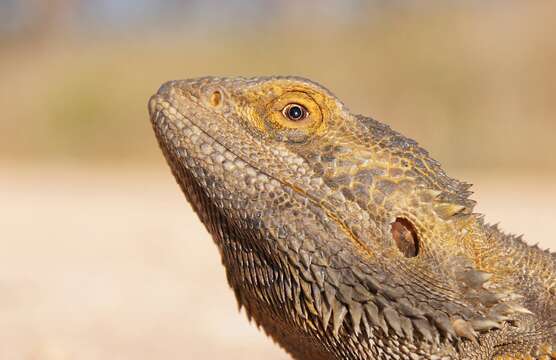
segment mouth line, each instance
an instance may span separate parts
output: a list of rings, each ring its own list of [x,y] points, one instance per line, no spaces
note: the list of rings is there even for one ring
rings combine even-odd
[[[328,217],[337,224],[347,236],[351,239],[355,246],[370,257],[374,257],[373,252],[358,238],[344,221],[337,216],[335,211],[308,193],[300,187],[278,178],[262,170],[245,159],[230,149],[219,140],[188,117],[187,117],[167,100],[166,101],[169,107],[165,110],[171,109],[182,119],[190,124],[212,140],[221,146],[227,151],[234,155],[235,157],[265,176],[276,181],[301,196],[307,199],[316,206],[324,210]],[[162,116],[166,122],[174,121],[169,116],[165,115],[162,109],[155,111],[151,116],[152,122],[156,127],[158,132],[162,134],[157,116]],[[166,147],[174,147],[169,139],[163,134]],[[197,105],[201,105],[193,101]],[[213,114],[217,116],[218,114]]]

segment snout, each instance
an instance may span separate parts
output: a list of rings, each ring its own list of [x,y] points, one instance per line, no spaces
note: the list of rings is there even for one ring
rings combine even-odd
[[[163,107],[168,103],[178,108],[181,106],[175,104],[175,100],[180,98],[186,100],[182,104],[199,105],[214,110],[222,110],[222,106],[226,103],[229,97],[226,88],[222,84],[226,84],[226,78],[210,77],[204,77],[189,79],[168,81],[161,85],[157,92],[149,100],[148,106],[151,119],[156,112],[158,104]]]

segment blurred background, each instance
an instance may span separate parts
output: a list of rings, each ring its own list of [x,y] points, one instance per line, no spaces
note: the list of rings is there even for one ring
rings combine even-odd
[[[238,314],[232,292],[228,290],[217,250],[175,185],[155,142],[146,111],[147,98],[166,80],[207,75],[303,75],[331,88],[354,112],[373,116],[418,141],[443,163],[449,174],[475,184],[478,210],[510,232],[526,234],[527,241],[555,249],[556,241],[548,226],[556,215],[556,53],[555,1],[364,0],[168,0],[0,0],[0,265],[0,359],[214,359],[285,359],[289,358]]]

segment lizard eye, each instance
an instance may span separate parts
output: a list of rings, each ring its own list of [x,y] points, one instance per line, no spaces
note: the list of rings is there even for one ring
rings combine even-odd
[[[308,113],[307,109],[301,105],[299,104],[293,103],[286,105],[282,111],[282,112],[285,117],[292,121],[298,121],[303,120],[306,116],[307,118]]]
[[[307,135],[312,133],[322,126],[323,122],[323,114],[322,109],[318,102],[307,93],[299,91],[291,91],[282,94],[271,101],[268,106],[268,112],[266,116],[272,128],[278,131],[286,131],[295,130],[298,135],[303,134]]]

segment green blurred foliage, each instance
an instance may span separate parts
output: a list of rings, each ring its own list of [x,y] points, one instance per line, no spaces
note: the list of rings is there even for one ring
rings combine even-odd
[[[0,103],[2,110],[0,121],[0,161],[151,164],[162,160],[153,137],[146,111],[147,98],[166,80],[207,75],[243,76],[285,74],[306,76],[329,87],[355,112],[373,116],[418,141],[450,168],[515,171],[530,169],[543,172],[556,170],[556,143],[553,139],[556,129],[556,34],[551,15],[556,12],[556,3],[550,1],[506,2],[495,1],[488,4],[447,2],[424,8],[417,6],[376,8],[370,7],[353,21],[338,21],[329,17],[310,14],[295,17],[281,16],[220,26],[211,22],[195,27],[177,23],[120,33],[106,32],[85,35],[69,30],[36,40],[23,37],[0,41]]]

